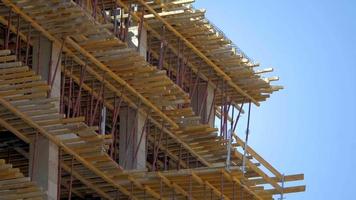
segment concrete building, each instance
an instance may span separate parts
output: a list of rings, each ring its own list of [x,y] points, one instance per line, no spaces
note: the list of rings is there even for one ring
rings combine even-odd
[[[285,182],[304,180],[304,174],[284,175],[265,160],[248,145],[248,135],[235,132],[241,116],[250,119],[251,104],[257,106],[283,87],[271,84],[277,77],[265,78],[261,76],[272,70],[253,70],[258,65],[240,50],[216,27],[205,18],[203,10],[196,9],[191,6],[192,1],[108,1],[77,0],[73,1],[21,1],[4,0],[0,5],[1,40],[0,61],[0,153],[0,195],[5,199],[206,199],[270,199],[305,190],[305,186],[285,186]]]

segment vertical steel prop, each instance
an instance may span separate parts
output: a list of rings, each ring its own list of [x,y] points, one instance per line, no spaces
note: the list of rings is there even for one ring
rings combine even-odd
[[[26,41],[27,39],[26,44],[26,48],[25,63],[27,67],[29,64],[29,58],[30,42],[32,30],[32,27],[30,23],[29,24],[27,37]]]
[[[20,57],[21,53],[20,52],[20,36],[19,32],[20,26],[20,16],[18,13],[17,18],[16,34],[16,39],[15,54],[17,59],[20,60],[21,60]]]
[[[152,166],[152,171],[156,171],[156,164],[158,155],[159,147],[161,144],[162,137],[163,135],[164,121],[162,121],[162,127],[161,129],[159,138],[158,143],[155,148],[155,145],[154,148],[154,156]]]
[[[94,122],[95,118],[96,120],[95,116],[96,116],[99,104],[103,99],[102,99],[103,97],[104,89],[105,73],[103,73],[102,81],[101,84],[100,89],[97,100],[96,101],[95,106],[93,112],[91,116],[92,116],[90,123],[90,126],[92,126]]]
[[[233,181],[233,185],[232,188],[233,186],[232,190],[233,188],[232,200],[236,200],[236,185],[235,181]]]
[[[165,35],[166,29],[165,31],[165,26],[162,26],[162,31],[161,35],[160,48],[159,60],[158,67],[160,70],[163,69],[164,57],[165,52],[165,48],[166,44],[165,46],[166,41],[165,40]]]
[[[101,0],[102,7],[101,11],[103,19],[104,19],[104,23],[106,24],[107,22],[107,18],[105,5],[104,0]]]
[[[128,13],[128,17],[126,19],[125,29],[123,39],[123,41],[128,42],[128,33],[131,21],[132,4],[130,2]]]
[[[220,184],[220,199],[223,200],[224,198],[223,194],[224,188],[224,180],[223,173],[221,173],[220,177],[221,175],[220,179],[221,177]]]
[[[142,7],[142,9],[139,23],[138,30],[138,40],[137,51],[140,51],[141,41],[142,34],[143,30],[144,14],[144,7]]]
[[[124,39],[124,29],[125,31],[124,26],[124,10],[121,6],[120,13],[120,26],[119,39],[123,41]]]
[[[69,189],[68,200],[71,200],[72,195],[73,179],[73,175],[74,161],[74,157],[73,155],[71,161],[70,176]]]
[[[189,175],[189,200],[192,200],[192,175]]]
[[[122,99],[122,94],[121,92],[120,102],[119,100],[118,104],[115,96],[114,103],[115,106],[114,106],[112,126],[111,135],[113,139],[112,146],[111,144],[111,149],[110,154],[111,152],[111,156],[115,161],[117,157],[117,130],[116,132],[117,126],[117,121],[119,114],[121,105],[123,98]]]
[[[97,16],[97,14],[96,16],[97,12],[97,2],[98,4],[97,0],[93,0],[93,9],[92,7],[93,11],[92,15],[95,20]]]
[[[40,71],[40,57],[41,43],[41,37],[39,34],[38,39],[38,47],[37,52],[38,50],[37,55],[37,64],[36,68],[37,66],[36,71],[37,75],[39,75]]]
[[[61,81],[61,85],[60,102],[60,113],[63,114],[64,114],[64,95],[65,89],[66,75],[65,75],[67,64],[67,56],[65,56],[65,59],[63,69],[63,73],[61,75],[62,80]]]
[[[180,170],[180,162],[182,158],[182,144],[180,144],[179,149],[179,157],[177,163],[177,170]]]
[[[166,134],[165,146],[164,161],[164,170],[167,170],[168,164],[168,157],[167,153],[168,149],[168,134]]]
[[[68,91],[69,89],[68,93],[69,91],[68,96],[68,100],[67,113],[67,117],[70,117],[71,106],[72,102],[71,104],[72,100],[72,93],[73,81],[72,77],[73,73],[73,60],[71,63],[70,76],[71,74],[69,81],[69,86]]]
[[[242,171],[244,175],[245,173],[246,157],[247,155],[247,148],[249,132],[250,120],[251,105],[251,101],[249,102],[248,115],[247,123],[246,134],[245,141],[243,149],[244,151],[243,158],[242,167]]]
[[[80,105],[81,97],[82,87],[85,79],[86,71],[87,64],[85,64],[83,68],[83,66],[81,66],[80,78],[79,89],[77,95],[76,101],[74,105],[73,112],[73,117],[79,116],[80,114]]]
[[[11,32],[10,33],[11,25],[12,11],[10,7],[8,15],[8,22],[6,35],[5,40],[5,49],[8,49],[9,47],[10,34]]]
[[[36,165],[37,161],[38,153],[38,148],[37,150],[38,144],[39,134],[36,130],[36,132],[33,145],[33,154],[32,159],[31,174],[31,181],[34,181],[34,171],[35,173],[34,169]]]
[[[61,164],[62,154],[61,147],[58,147],[58,176],[57,180],[58,178],[57,183],[57,200],[60,200],[61,198],[61,176],[62,178]]]
[[[239,121],[240,117],[244,104],[245,103],[242,103],[239,109],[239,112],[237,116],[235,121],[234,122],[233,128],[232,129],[232,133],[234,133],[236,129],[238,121]]]

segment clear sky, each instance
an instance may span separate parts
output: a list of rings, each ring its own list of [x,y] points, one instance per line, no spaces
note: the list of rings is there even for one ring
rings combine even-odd
[[[356,186],[355,180],[356,154],[356,18],[356,0],[300,0],[296,1],[288,0],[271,0],[267,1],[255,0],[246,1],[240,0],[196,0],[195,7],[207,9],[207,17],[220,28],[249,56],[261,63],[261,68],[274,67],[275,71],[270,75],[278,75],[281,79],[277,83],[283,85],[285,89],[275,94],[258,108],[254,107],[252,114],[250,142],[251,146],[280,171],[287,174],[304,173],[307,186],[307,192],[288,195],[287,199],[319,200],[332,199],[352,199]],[[246,124],[240,124],[243,130]]]

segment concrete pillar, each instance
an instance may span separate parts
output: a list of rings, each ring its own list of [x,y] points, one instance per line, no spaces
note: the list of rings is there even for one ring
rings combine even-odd
[[[30,173],[33,171],[33,175],[34,181],[38,183],[43,189],[46,193],[46,199],[51,200],[57,200],[58,166],[58,147],[53,143],[47,139],[39,135],[37,142],[36,149],[32,143],[30,149]],[[48,81],[51,76],[51,80],[55,72],[56,65],[60,51],[60,47],[55,45],[45,37],[40,37],[39,40],[35,41],[33,49],[33,70],[37,72],[37,68],[39,65],[39,73],[42,77],[42,79]],[[56,75],[54,78],[54,83],[50,95],[52,97],[60,97],[61,77],[61,66],[59,65]],[[59,98],[57,103],[56,101],[56,106],[59,112]],[[32,164],[33,156],[35,156],[35,162]],[[32,170],[32,166],[35,168]],[[36,150],[34,153],[35,148]]]
[[[106,119],[107,115],[106,114],[106,108],[104,105],[101,110],[101,116],[100,129],[100,133],[103,135],[105,135]]]
[[[58,174],[58,147],[53,143],[43,136],[39,135],[36,147],[36,156],[34,150],[34,146],[32,143],[30,146],[30,168],[29,166],[30,172],[30,177],[32,177],[32,166],[34,165],[33,175],[33,180],[41,187],[42,187],[46,194],[45,199],[50,200],[56,200],[58,191],[57,192]],[[32,159],[35,154],[35,161],[33,165]]]
[[[39,65],[39,73],[42,77],[42,80],[47,80],[52,79],[55,73],[56,63],[57,65],[58,58],[60,51],[60,46],[54,44],[46,38],[44,37],[40,37],[39,39],[37,38],[34,43],[33,50],[33,69],[36,73]],[[54,78],[53,88],[52,88],[50,96],[53,97],[60,97],[61,81],[61,62],[59,62],[59,66],[57,70],[57,72]],[[59,106],[58,104],[58,108],[59,110]],[[39,59],[39,64],[38,62]]]
[[[140,39],[140,46],[138,51],[140,55],[144,57],[145,60],[147,60],[147,32],[146,28],[142,27],[142,29]],[[129,33],[130,37],[129,44],[131,47],[135,47],[136,49],[138,47],[139,33],[139,28],[138,26],[134,26],[129,28]]]
[[[214,106],[215,102],[213,102],[214,100],[214,94],[215,90],[209,83],[208,85],[208,93],[206,103],[206,119],[208,119],[209,118],[208,124],[212,127],[214,127],[215,117],[215,110]],[[212,113],[209,114],[209,112],[210,112]],[[210,107],[213,106],[212,108]],[[210,118],[209,117],[210,114]]]
[[[205,83],[197,86],[195,93],[192,97],[192,106],[194,111],[198,116],[200,107],[202,109],[200,113],[201,121],[205,123],[209,118],[208,124],[212,127],[214,127],[215,112],[214,107],[212,109],[214,98],[214,88],[211,84],[206,85]],[[204,98],[206,99],[204,102]],[[210,114],[210,119],[209,117]]]
[[[136,110],[126,107],[124,108],[120,108],[120,115],[119,154],[119,163],[124,169],[137,170],[146,170],[146,132],[144,129],[146,117]],[[139,45],[138,52],[146,61],[147,57],[147,31],[143,26],[140,37],[139,34],[139,26],[137,25],[129,28],[129,46],[136,49]],[[141,134],[143,134],[141,142],[140,141]],[[135,158],[136,149],[137,150],[137,154]],[[139,44],[140,39],[140,46]]]
[[[146,170],[146,131],[144,130],[145,126],[146,116],[145,116],[136,110],[126,107],[124,108],[120,108],[120,130],[119,139],[120,137],[119,144],[119,163],[124,169],[139,170]],[[134,156],[137,149],[137,157]],[[140,142],[141,134],[142,136],[141,144]]]

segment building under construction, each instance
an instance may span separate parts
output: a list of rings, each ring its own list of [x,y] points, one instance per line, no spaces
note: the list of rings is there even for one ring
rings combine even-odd
[[[212,23],[205,16],[205,10],[192,7],[193,0],[1,0],[0,9],[0,199],[102,199],[119,200],[130,199],[191,200],[206,199],[243,200],[256,199],[263,200],[284,198],[286,194],[305,191],[305,186],[298,183],[304,179],[303,174],[285,175],[281,173],[265,160],[248,145],[251,105],[258,105],[283,87],[270,84],[278,77],[263,77],[273,69],[258,69],[259,65],[247,56]],[[238,122],[244,116],[246,123]]]

